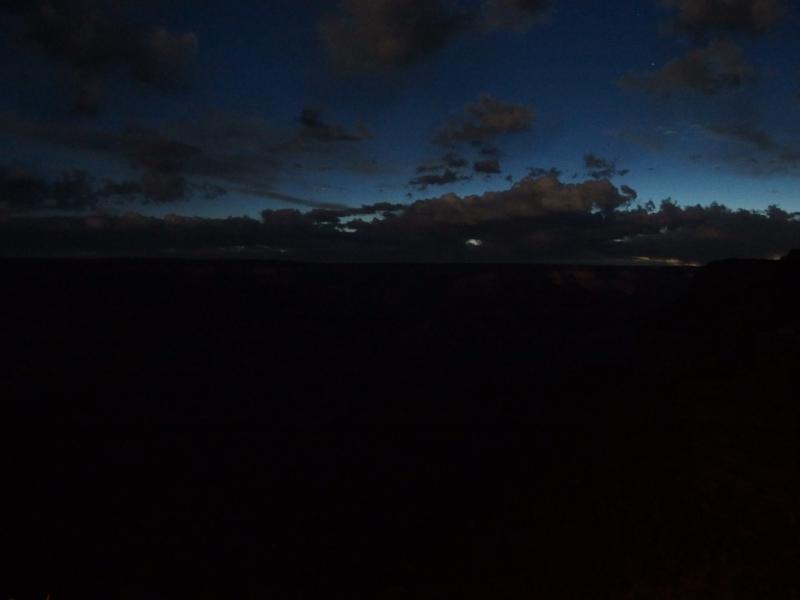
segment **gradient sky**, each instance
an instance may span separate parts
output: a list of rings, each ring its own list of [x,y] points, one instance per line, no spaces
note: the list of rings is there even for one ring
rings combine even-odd
[[[671,197],[679,206],[723,204],[732,209],[764,210],[774,204],[789,212],[800,211],[800,41],[796,6],[784,0],[619,0],[613,3],[570,0],[279,0],[268,2],[126,2],[122,0],[0,1],[0,63],[5,81],[0,97],[0,215],[4,220],[122,215],[262,218],[264,210],[328,208],[349,209],[377,203],[408,204],[453,193],[460,198],[510,190],[527,179],[556,176],[562,186],[608,180],[638,205]]]

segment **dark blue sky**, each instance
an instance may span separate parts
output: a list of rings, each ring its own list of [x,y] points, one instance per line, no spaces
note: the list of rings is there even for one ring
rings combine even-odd
[[[612,3],[569,0],[501,0],[467,1],[378,0],[235,2],[13,1],[0,2],[3,36],[0,59],[6,82],[0,95],[0,154],[6,197],[0,199],[0,210],[13,217],[138,213],[153,216],[172,214],[213,218],[246,215],[257,219],[264,209],[362,206],[382,202],[403,204],[453,193],[462,197],[512,189],[535,169],[558,169],[561,185],[606,180],[635,191],[638,204],[671,198],[681,206],[719,202],[733,209],[762,210],[775,203],[787,211],[800,210],[797,181],[800,174],[800,45],[796,7],[780,0],[620,0]],[[50,198],[63,177],[80,177],[84,200]]]

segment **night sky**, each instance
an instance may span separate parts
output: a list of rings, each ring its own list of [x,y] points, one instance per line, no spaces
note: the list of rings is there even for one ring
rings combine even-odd
[[[4,82],[0,96],[0,248],[2,255],[144,255],[243,256],[327,260],[697,263],[733,256],[775,257],[800,244],[800,192],[800,42],[797,7],[787,0],[619,0],[612,3],[563,0],[277,0],[266,2],[76,0],[0,0],[0,64]]]

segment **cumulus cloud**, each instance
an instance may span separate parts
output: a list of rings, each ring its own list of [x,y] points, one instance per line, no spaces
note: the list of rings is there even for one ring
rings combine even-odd
[[[416,167],[416,176],[409,181],[408,185],[423,191],[432,186],[440,186],[470,179],[471,177],[462,171],[470,164],[468,160],[458,153],[454,152],[449,152],[440,159],[432,161],[426,161]]]
[[[319,21],[319,31],[336,68],[345,71],[374,70],[403,67],[419,61],[445,45],[452,36],[465,26],[465,17],[448,2],[441,0],[341,0],[338,12],[326,15]]]
[[[418,165],[416,169],[416,173],[419,174],[442,171],[448,168],[456,170],[462,169],[468,165],[469,161],[461,155],[455,152],[449,152],[440,159],[439,160],[427,161]]]
[[[780,146],[769,133],[751,126],[741,124],[737,125],[708,125],[707,130],[712,133],[725,138],[739,141],[756,147],[761,150],[768,151],[773,151],[778,150]]]
[[[487,142],[501,135],[508,134],[514,134],[529,131],[533,124],[535,116],[533,109],[528,106],[501,101],[489,94],[483,94],[477,102],[466,105],[462,116],[449,122],[438,135],[438,139],[441,143],[448,144],[458,142]]]
[[[0,218],[0,255],[51,254],[81,253],[227,256],[232,251],[254,256],[302,260],[351,261],[615,261],[647,260],[695,263],[730,257],[766,257],[783,254],[800,244],[800,216],[773,206],[765,211],[732,210],[719,204],[680,207],[667,199],[658,208],[650,201],[644,206],[631,206],[637,192],[626,186],[618,188],[608,181],[592,180],[568,185],[550,174],[539,177],[527,177],[504,190],[466,197],[448,194],[408,204],[375,204],[355,208],[264,211],[261,220],[246,218],[206,219],[172,216],[161,220],[134,214],[115,216]],[[41,189],[34,186],[32,195],[24,183],[20,197],[41,197]]]
[[[146,174],[141,180],[121,181],[99,181],[85,171],[78,169],[69,170],[49,176],[19,167],[0,166],[0,207],[7,214],[38,214],[50,212],[93,212],[111,203],[128,202],[173,202],[188,195],[212,199],[224,195],[227,191],[220,186],[208,183],[194,183],[179,179],[174,181],[165,175]]]
[[[436,137],[436,143],[449,148],[471,149],[478,152],[479,158],[472,163],[473,172],[485,175],[502,174],[502,169],[498,156],[502,153],[493,140],[501,136],[522,133],[531,130],[534,119],[534,110],[528,106],[502,101],[489,94],[482,94],[477,102],[469,103],[465,106],[461,115],[449,121],[439,132]],[[430,185],[440,185],[468,178],[461,173],[460,169],[465,168],[469,163],[460,153],[451,151],[440,161],[432,163],[424,163],[417,168],[417,174],[430,173],[410,180],[410,185],[424,189]]]
[[[415,203],[408,209],[407,215],[411,217],[425,216],[436,222],[473,223],[522,217],[529,217],[560,213],[591,213],[595,208],[604,211],[612,211],[629,203],[630,199],[624,195],[609,181],[588,181],[578,184],[565,184],[552,174],[537,178],[527,177],[512,185],[510,189],[499,192],[490,192],[477,196],[460,197],[454,194]]]
[[[342,72],[377,72],[405,67],[418,63],[442,48],[460,33],[465,31],[484,32],[499,29],[525,30],[545,17],[552,4],[552,0],[485,0],[478,9],[473,3],[452,0],[340,0],[337,10],[325,14],[319,21],[318,29],[334,66]]]
[[[502,169],[499,160],[495,158],[477,161],[473,165],[473,170],[477,173],[487,175],[498,174],[502,173]]]
[[[668,200],[659,206],[630,206],[636,194],[629,186],[618,190],[608,182],[589,181],[570,185],[548,176],[537,179],[528,178],[504,191],[462,198],[451,194],[414,203],[403,212],[371,223],[357,221],[348,223],[355,231],[349,238],[351,244],[366,244],[375,253],[385,252],[421,260],[494,260],[527,261],[636,260],[642,257],[657,260],[699,263],[730,257],[767,257],[785,253],[800,243],[800,218],[773,206],[764,212],[729,209],[721,205],[680,207]],[[480,255],[471,254],[465,246],[466,240],[480,240]],[[270,213],[264,213],[265,222],[270,220]]]
[[[676,27],[694,33],[701,33],[711,30],[728,30],[756,35],[765,33],[777,23],[785,13],[785,5],[783,0],[663,0],[666,6],[677,10]]]
[[[462,168],[466,166],[468,162],[465,158],[456,153],[450,152],[445,155],[442,159],[443,163],[448,167],[453,168]]]
[[[627,185],[621,185],[620,188],[620,192],[631,201],[635,201],[638,197],[638,193],[634,189]]]
[[[394,214],[404,211],[407,207],[407,205],[395,203],[383,202],[358,207],[336,208],[319,208],[311,210],[303,215],[303,219],[312,221],[314,223],[340,223],[342,219],[348,219],[354,217],[370,216],[386,218]],[[292,214],[303,214],[293,209],[289,209]],[[276,211],[266,211],[266,215]]]
[[[714,40],[705,47],[691,51],[686,56],[674,59],[657,71],[642,75],[628,75],[620,81],[623,86],[635,88],[666,95],[685,90],[711,95],[727,90],[739,88],[756,78],[756,69],[746,60],[740,47],[732,42],[723,40]]]
[[[197,53],[199,42],[195,33],[173,33],[162,27],[150,27],[131,24],[116,3],[99,0],[31,0],[0,3],[0,13],[5,13],[21,23],[24,33],[19,47],[38,50],[57,64],[63,65],[71,71],[75,84],[75,110],[84,113],[97,113],[102,96],[103,81],[109,77],[119,73],[152,88],[164,91],[178,89],[185,86],[187,81],[187,70]]]
[[[620,224],[629,230],[628,235],[617,242],[620,246],[629,246],[637,256],[674,257],[690,262],[706,262],[725,258],[738,257],[766,258],[783,255],[800,243],[800,214],[787,212],[776,206],[771,206],[765,211],[733,210],[717,203],[706,206],[700,205],[681,207],[670,201],[663,201],[659,210],[652,212],[640,211],[620,214]]]
[[[41,254],[46,247],[48,253],[188,254],[209,256],[226,255],[233,249],[256,256],[305,260],[377,261],[398,260],[449,261],[617,261],[658,260],[697,263],[728,257],[767,257],[784,253],[800,244],[800,216],[773,206],[764,212],[729,209],[721,205],[681,207],[670,201],[642,206],[630,206],[636,191],[596,179],[568,185],[553,175],[526,178],[504,190],[464,198],[451,193],[406,205],[380,204],[349,209],[264,211],[261,221],[247,218],[205,219],[178,217],[155,219],[133,214],[74,218],[0,219],[0,254]]]
[[[554,167],[547,168],[537,167],[530,167],[528,170],[528,175],[531,177],[538,178],[544,176],[552,176],[558,178],[562,177],[562,171]]]
[[[358,163],[352,155],[334,148],[332,142],[352,140],[356,135],[340,126],[327,124],[308,114],[299,131],[280,132],[260,118],[224,113],[211,113],[195,118],[166,124],[160,129],[149,127],[128,127],[119,131],[109,131],[54,122],[35,122],[8,117],[0,118],[0,135],[74,150],[127,164],[139,176],[139,180],[113,184],[109,189],[109,195],[158,203],[176,202],[200,195],[204,197],[222,195],[225,191],[236,192],[312,207],[320,204],[310,199],[280,193],[276,188],[288,165],[301,159],[307,160],[306,170],[313,170],[320,161],[344,168],[353,168]],[[298,144],[298,140],[320,142],[313,144]]]
[[[630,170],[624,169],[618,169],[615,161],[610,160],[599,157],[591,153],[584,155],[584,162],[585,168],[589,176],[595,179],[611,179],[617,176],[624,176],[628,174]]]
[[[245,124],[232,117],[220,117],[178,124],[169,132],[143,127],[130,127],[117,132],[52,123],[32,122],[8,118],[0,120],[0,133],[31,141],[63,147],[126,163],[141,176],[137,189],[145,200],[155,202],[171,202],[186,199],[190,178],[207,179],[246,188],[267,190],[270,180],[269,174],[275,170],[276,163],[274,151],[276,140],[274,133],[264,122],[250,120]]]
[[[402,208],[395,206],[382,219],[371,221],[358,220],[348,221],[349,233],[339,233],[341,238],[320,232],[319,224],[312,214],[295,213],[295,217],[304,221],[303,230],[314,232],[315,239],[304,246],[303,235],[294,238],[285,230],[280,242],[300,255],[309,258],[304,249],[330,244],[326,251],[344,261],[366,256],[370,259],[528,261],[568,260],[637,260],[641,258],[698,263],[729,257],[767,257],[785,253],[800,243],[800,215],[789,213],[774,206],[763,212],[729,209],[721,205],[680,207],[668,199],[659,206],[630,206],[637,193],[627,185],[619,189],[609,182],[592,180],[575,184],[562,183],[554,174],[539,177],[527,177],[506,190],[465,197],[449,194],[417,202]],[[264,226],[271,227],[286,220],[272,211],[264,211]],[[480,254],[476,255],[466,245],[466,240],[480,240]]]
[[[476,152],[479,157],[471,163],[473,172],[489,175],[502,173],[502,169],[499,159],[501,151],[494,141],[501,136],[524,133],[531,129],[535,116],[533,109],[529,106],[502,101],[489,94],[482,94],[477,102],[468,103],[464,108],[462,114],[446,123],[437,134],[435,139],[436,143],[448,148]],[[461,154],[452,151],[439,163],[424,163],[419,167],[424,170],[437,171],[446,168],[452,171],[454,175],[461,175],[459,169],[466,167],[469,163]]]
[[[469,178],[456,171],[447,167],[443,172],[439,173],[436,172],[432,173],[419,175],[409,181],[409,185],[423,191],[432,186],[441,186],[450,184],[469,179]]]

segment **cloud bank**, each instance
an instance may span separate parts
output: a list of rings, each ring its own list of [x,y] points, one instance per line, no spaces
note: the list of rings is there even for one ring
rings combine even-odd
[[[313,200],[279,193],[278,184],[286,175],[290,165],[302,160],[309,171],[324,163],[337,165],[344,169],[358,167],[354,145],[372,139],[372,133],[364,125],[351,130],[341,125],[323,121],[318,111],[307,109],[302,112],[298,128],[292,131],[279,131],[263,119],[230,113],[209,113],[190,119],[165,123],[160,128],[131,125],[116,132],[62,122],[31,121],[17,118],[0,116],[0,134],[15,139],[67,149],[127,165],[137,178],[126,181],[108,182],[97,194],[99,198],[167,204],[190,199],[197,194],[206,197],[232,192],[283,201],[304,206],[318,206]]]
[[[360,261],[645,262],[700,263],[727,257],[767,257],[783,254],[800,243],[800,218],[773,206],[763,212],[729,209],[720,205],[680,207],[668,200],[659,205],[633,205],[637,192],[626,186],[618,188],[606,179],[567,184],[553,174],[525,178],[504,190],[466,197],[448,194],[404,205],[396,204],[369,205],[351,209],[267,210],[260,220],[247,218],[205,219],[173,216],[161,220],[133,214],[118,216],[89,215],[78,218],[9,218],[0,211],[0,252],[4,255],[37,255],[46,247],[51,254],[112,254],[218,256],[248,256],[315,261]]]
[[[725,30],[756,35],[765,34],[787,13],[783,0],[663,0],[666,6],[677,10],[678,14],[675,20],[676,28],[695,33],[703,33],[716,30]]]
[[[458,34],[466,32],[487,32],[499,29],[523,30],[540,21],[552,7],[551,0],[485,0],[477,9],[473,3],[452,0],[341,0],[336,9],[325,14],[318,23],[318,30],[334,68],[343,73],[389,71],[411,66],[431,56],[452,41]]]
[[[6,0],[0,4],[0,13],[9,16],[22,32],[18,45],[22,52],[38,52],[69,71],[75,83],[73,110],[83,114],[96,114],[100,109],[105,80],[119,74],[156,90],[167,91],[184,88],[188,82],[188,70],[199,48],[199,38],[193,33],[173,33],[160,26],[134,24],[125,10],[125,3],[99,0]]]
[[[722,40],[714,40],[705,47],[691,51],[685,56],[671,60],[663,68],[647,74],[626,76],[619,82],[625,87],[635,88],[668,96],[674,92],[690,91],[708,95],[713,95],[728,90],[740,88],[747,83],[754,81],[757,75],[756,68],[746,60],[740,47],[733,42]]]

